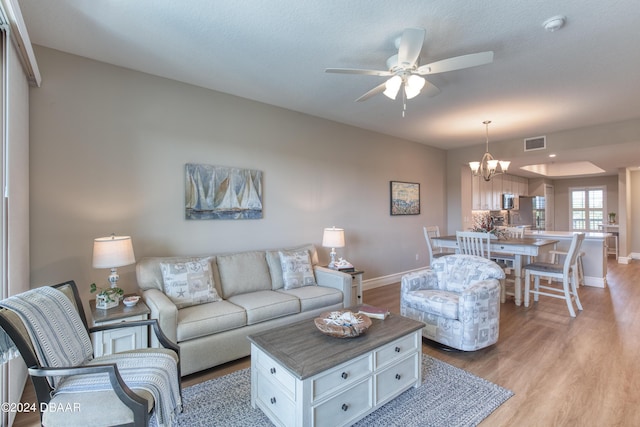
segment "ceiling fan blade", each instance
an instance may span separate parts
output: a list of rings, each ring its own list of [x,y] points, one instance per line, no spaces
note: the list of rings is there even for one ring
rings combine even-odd
[[[415,70],[415,73],[422,75],[439,73],[457,70],[487,64],[493,62],[493,51],[483,52],[465,55],[445,59],[421,66]]]
[[[386,82],[383,83],[375,87],[357,99],[356,98],[356,102],[360,102],[365,101],[374,96],[378,94],[383,92],[386,88]]]
[[[398,65],[401,66],[412,67],[416,62],[420,54],[424,42],[425,30],[417,28],[408,28],[405,29],[401,38],[398,55]]]
[[[390,76],[393,74],[388,71],[376,70],[357,69],[341,68],[327,68],[324,72],[330,73],[353,74],[365,75],[382,76]]]

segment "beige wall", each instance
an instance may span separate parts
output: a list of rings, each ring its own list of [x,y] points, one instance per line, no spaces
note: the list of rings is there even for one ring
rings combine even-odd
[[[311,242],[320,245],[324,227],[333,225],[346,228],[347,247],[337,252],[365,271],[365,279],[384,277],[423,266],[427,255],[421,231],[423,224],[445,224],[444,151],[212,91],[35,46],[43,80],[42,88],[31,89],[31,282],[33,287],[75,278],[87,303],[89,283],[104,284],[108,271],[91,268],[92,239],[114,233],[132,235],[136,257],[178,254],[204,254],[276,247]],[[184,217],[184,164],[192,162],[263,170],[264,200],[264,220],[186,221]],[[423,212],[416,216],[389,216],[389,180],[420,182]],[[135,289],[134,266],[120,268],[122,287],[131,292]],[[321,260],[328,260],[328,249],[321,249]]]

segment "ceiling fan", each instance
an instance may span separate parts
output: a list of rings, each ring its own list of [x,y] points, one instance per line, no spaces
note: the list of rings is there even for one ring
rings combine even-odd
[[[449,58],[423,65],[419,65],[418,60],[424,42],[425,30],[420,28],[407,28],[396,42],[398,53],[387,60],[388,71],[378,70],[339,68],[326,68],[327,73],[357,74],[390,77],[387,81],[375,87],[357,99],[356,102],[364,101],[378,94],[382,93],[391,99],[395,100],[401,88],[404,87],[403,98],[412,99],[422,91],[429,96],[435,95],[441,91],[434,85],[426,80],[421,76],[446,72],[487,64],[493,62],[493,51],[488,51]]]

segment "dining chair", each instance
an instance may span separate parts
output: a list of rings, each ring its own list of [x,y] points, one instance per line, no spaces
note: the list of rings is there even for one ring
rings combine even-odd
[[[576,260],[585,236],[585,233],[576,233],[573,237],[565,258],[563,264],[543,262],[536,262],[528,264],[523,267],[525,271],[525,288],[524,303],[525,307],[529,307],[530,294],[534,294],[534,301],[538,301],[540,295],[542,295],[565,300],[571,317],[577,317],[573,305],[574,300],[578,310],[583,311],[577,290],[578,276],[576,265]],[[548,278],[549,277],[561,280],[561,286],[556,282],[545,285],[540,285],[540,277]],[[530,289],[532,275],[534,279],[534,289]]]
[[[447,255],[450,253],[443,252],[442,249],[436,246],[431,239],[434,237],[440,237],[439,226],[424,226],[423,231],[429,255],[429,266],[431,266],[434,259],[443,256]]]
[[[585,251],[580,251],[576,257],[576,261],[574,267],[577,272],[577,286],[584,286],[584,271],[582,259],[585,255]],[[551,262],[555,263],[558,256],[566,256],[568,252],[557,250],[552,250],[548,252],[551,256]],[[551,282],[551,277],[548,281]]]
[[[491,233],[467,231],[457,231],[456,235],[458,251],[461,254],[474,255],[489,259],[491,259],[490,245],[491,241]]]

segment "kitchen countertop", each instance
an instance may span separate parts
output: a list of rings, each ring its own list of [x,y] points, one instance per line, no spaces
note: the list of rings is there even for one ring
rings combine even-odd
[[[531,235],[532,236],[540,236],[560,238],[569,238],[573,236],[577,232],[569,231],[558,231],[536,230],[525,230],[525,236]],[[586,232],[585,235],[585,239],[594,239],[592,240],[600,239],[604,239],[611,236],[611,233],[601,232]]]

